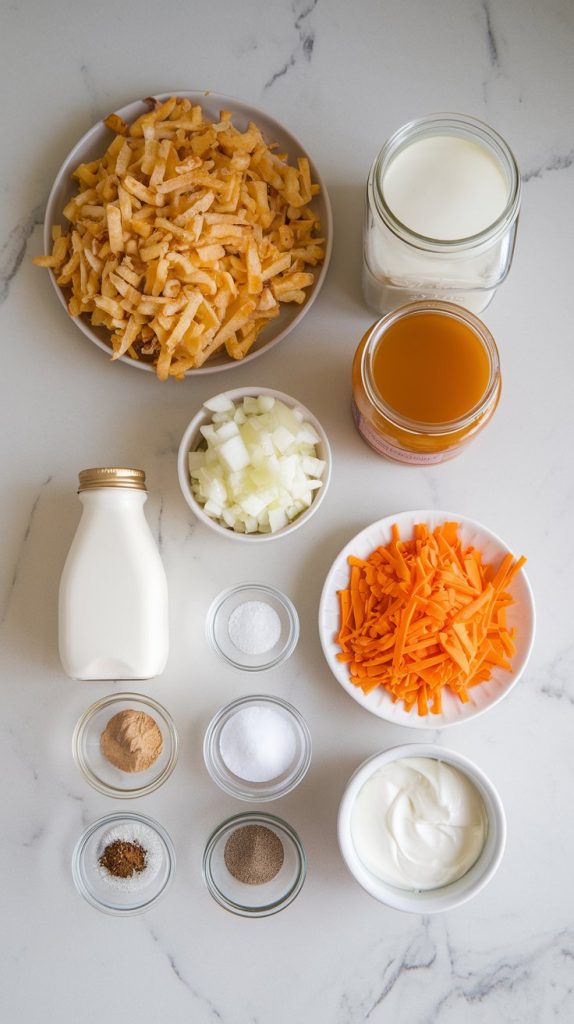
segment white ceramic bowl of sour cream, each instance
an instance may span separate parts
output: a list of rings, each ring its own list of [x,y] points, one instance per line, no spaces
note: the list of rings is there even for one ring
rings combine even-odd
[[[338,837],[341,853],[349,870],[359,884],[373,897],[391,908],[411,913],[428,914],[449,910],[464,903],[479,893],[495,874],[503,855],[506,838],[506,818],[501,800],[493,784],[480,768],[461,754],[430,744],[408,744],[389,749],[373,756],[360,765],[347,784],[340,805],[338,819]],[[357,797],[369,779],[383,767],[405,758],[429,758],[452,767],[468,779],[477,791],[483,802],[487,823],[485,839],[479,856],[466,873],[455,881],[437,888],[421,890],[399,888],[384,881],[365,866],[353,838],[352,823],[353,811]]]

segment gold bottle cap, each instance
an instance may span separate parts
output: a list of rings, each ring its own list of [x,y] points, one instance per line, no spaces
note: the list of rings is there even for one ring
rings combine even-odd
[[[120,467],[89,468],[79,472],[79,493],[90,489],[107,488],[115,488],[134,489],[146,491],[145,472],[139,469]]]

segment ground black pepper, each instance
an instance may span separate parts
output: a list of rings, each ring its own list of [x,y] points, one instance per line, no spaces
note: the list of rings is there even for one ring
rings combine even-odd
[[[224,859],[227,869],[238,881],[252,885],[259,885],[270,881],[279,873],[284,861],[284,848],[278,835],[270,829],[261,825],[246,825],[234,831],[227,840],[224,851]]]
[[[100,865],[115,877],[128,878],[137,873],[143,871],[146,866],[146,852],[139,843],[117,840],[107,845],[99,860]]]

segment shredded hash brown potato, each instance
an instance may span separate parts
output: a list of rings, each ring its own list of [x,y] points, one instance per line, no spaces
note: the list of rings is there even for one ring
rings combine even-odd
[[[274,152],[253,122],[243,133],[233,126],[230,112],[221,111],[218,124],[205,119],[200,106],[173,96],[163,103],[150,99],[151,109],[129,126],[115,113],[104,122],[116,136],[101,159],[79,165],[73,173],[79,189],[63,211],[72,229],[52,228],[53,253],[34,259],[37,265],[54,269],[58,285],[65,291],[71,316],[87,316],[92,326],[108,329],[114,360],[124,355],[153,361],[160,381],[172,376],[180,379],[224,347],[229,357],[239,361],[245,356],[266,324],[278,315],[281,302],[303,303],[314,280],[313,270],[325,256],[319,219],[308,205],[320,188],[312,182],[307,158],[299,157],[296,168],[287,164],[287,155]]]

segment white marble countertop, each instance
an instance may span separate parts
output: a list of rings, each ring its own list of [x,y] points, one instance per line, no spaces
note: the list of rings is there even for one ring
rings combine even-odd
[[[155,3],[18,0],[4,4],[0,310],[3,345],[3,548],[1,590],[2,707],[0,752],[3,777],[1,983],[5,1024],[125,1022],[129,1024],[352,1024],[397,1021],[415,1024],[533,1024],[574,1020],[573,775],[574,673],[571,617],[573,378],[572,313],[574,13],[570,0],[528,2],[389,0],[263,0]],[[335,251],[324,291],[294,335],[260,360],[223,376],[159,385],[154,378],[111,363],[68,321],[32,255],[40,254],[42,213],[53,177],[72,144],[93,122],[130,100],[156,92],[198,88],[228,93],[263,108],[296,133],[324,172],[335,211]],[[370,521],[403,509],[427,506],[456,510],[484,522],[527,556],[538,609],[538,638],[526,676],[507,701],[483,717],[441,735],[440,742],[476,760],[498,786],[508,815],[508,847],[498,875],[473,902],[427,920],[385,909],[356,886],[340,859],[335,836],[336,809],[346,778],[365,757],[394,743],[440,736],[390,727],[359,708],[333,680],[324,662],[316,634],[317,605],[326,570],[345,541]],[[514,267],[484,318],[500,345],[504,382],[503,402],[487,432],[457,460],[435,468],[400,467],[381,460],[358,438],[350,416],[350,361],[362,332],[373,319],[360,292],[362,202],[368,167],[386,136],[411,118],[446,108],[484,118],[509,139],[524,173],[524,197]],[[150,477],[148,512],[165,559],[171,594],[171,655],[165,675],[141,686],[173,712],[182,740],[181,762],[164,789],[131,805],[163,822],[177,846],[177,878],[167,897],[146,915],[125,920],[100,915],[79,897],[69,872],[72,848],[85,825],[118,806],[85,785],[72,760],[70,742],[75,720],[92,701],[119,685],[73,683],[61,671],[56,646],[56,599],[59,574],[79,515],[75,473],[85,465],[140,464]],[[177,488],[175,453],[181,433],[202,400],[221,386],[278,386],[312,408],[330,435],[335,457],[333,482],[323,508],[305,529],[259,550],[256,568],[243,545],[226,544],[195,523]],[[210,829],[243,806],[215,788],[202,765],[201,742],[206,723],[221,703],[261,688],[294,702],[308,721],[314,740],[314,762],[301,788],[269,808],[290,821],[301,835],[310,861],[307,881],[295,904],[276,917],[252,921],[235,918],[214,904],[201,881],[200,857]],[[303,624],[299,647],[288,663],[261,679],[227,670],[207,647],[202,626],[208,605],[219,589],[254,576],[283,588],[296,603]]]

